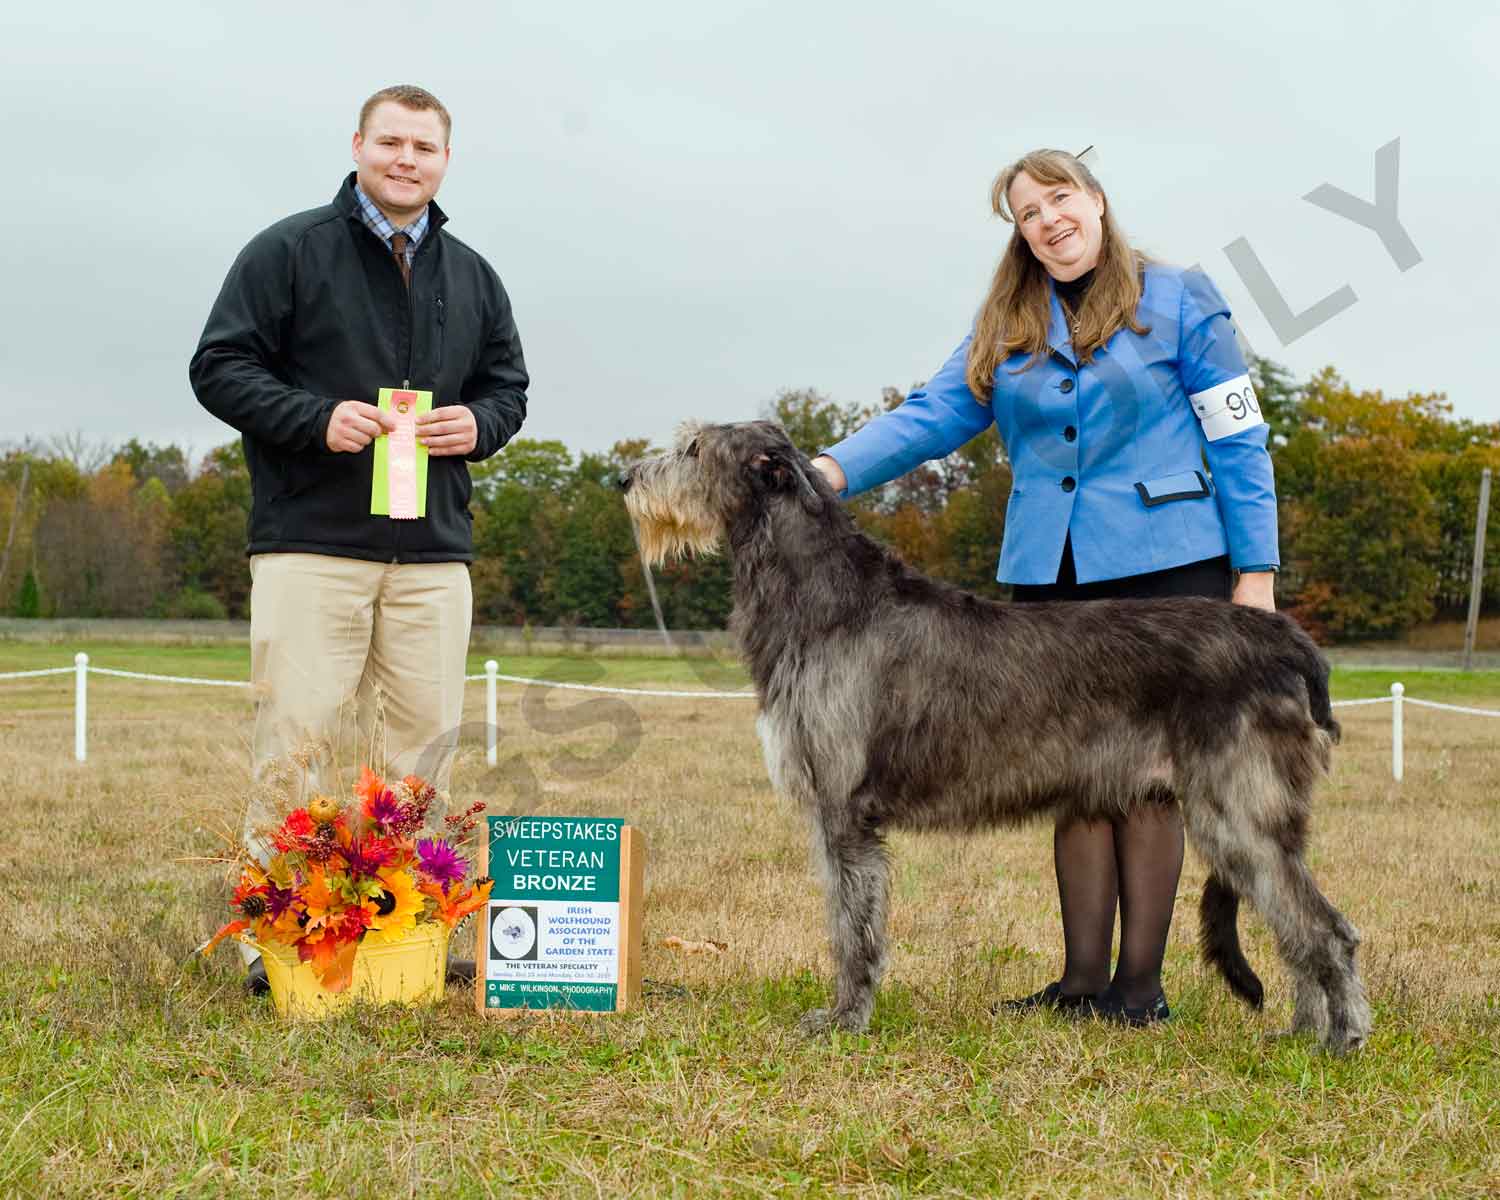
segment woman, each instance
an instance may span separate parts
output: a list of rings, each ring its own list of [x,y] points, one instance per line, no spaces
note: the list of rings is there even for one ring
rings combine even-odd
[[[1278,552],[1274,487],[1265,426],[1221,296],[1205,275],[1160,264],[1128,245],[1092,172],[1066,152],[1038,149],[1002,170],[991,191],[994,211],[1015,227],[972,331],[928,385],[813,460],[837,491],[848,497],[881,484],[930,459],[944,457],[995,422],[1005,443],[1014,476],[997,578],[1014,586],[1015,602],[1198,595],[1271,609]],[[1175,803],[1163,803],[1111,820],[1058,825],[1053,842],[1066,954],[1061,979],[1006,1007],[1093,1013],[1136,1026],[1169,1018],[1160,974],[1183,855],[1183,823]],[[1110,977],[1115,908],[1121,916],[1120,954]]]

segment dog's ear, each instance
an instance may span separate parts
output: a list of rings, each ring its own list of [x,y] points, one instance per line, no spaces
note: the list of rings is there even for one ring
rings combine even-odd
[[[789,490],[794,485],[792,465],[780,454],[760,452],[751,457],[749,467],[753,478],[764,490],[777,492]]]
[[[750,461],[751,474],[761,488],[767,491],[783,493],[795,493],[803,506],[810,514],[816,515],[821,512],[822,500],[816,489],[808,478],[804,466],[793,457],[774,451],[769,453],[757,453]]]

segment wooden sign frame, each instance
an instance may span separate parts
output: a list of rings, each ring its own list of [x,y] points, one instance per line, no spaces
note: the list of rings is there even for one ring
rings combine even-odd
[[[619,827],[619,864],[615,1004],[613,1008],[586,1008],[565,1003],[498,1006],[487,1004],[492,924],[497,907],[511,896],[510,881],[491,862],[492,821],[552,823],[585,825],[611,819],[583,817],[534,817],[486,817],[481,823],[482,834],[477,859],[479,877],[493,877],[492,901],[474,914],[475,1008],[481,1017],[512,1017],[522,1013],[540,1011],[597,1014],[626,1011],[639,1005],[642,985],[641,960],[642,953],[645,840],[640,830],[626,823]],[[556,904],[569,898],[565,896],[547,903]]]

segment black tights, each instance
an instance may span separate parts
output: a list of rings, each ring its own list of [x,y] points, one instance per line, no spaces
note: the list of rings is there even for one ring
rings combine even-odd
[[[1183,858],[1183,823],[1176,804],[1148,803],[1125,818],[1059,825],[1055,831],[1054,850],[1065,943],[1065,962],[1060,991],[1067,995],[1096,994],[1109,989],[1125,1006],[1142,1008],[1161,992],[1161,970]],[[1120,953],[1111,981],[1110,966],[1117,903],[1121,919]]]

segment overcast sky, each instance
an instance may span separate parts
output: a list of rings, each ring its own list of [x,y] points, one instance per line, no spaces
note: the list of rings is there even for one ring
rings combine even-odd
[[[362,98],[390,82],[418,82],[441,97],[455,116],[452,163],[440,196],[454,232],[489,258],[510,291],[533,381],[524,435],[597,451],[625,437],[663,438],[684,417],[732,420],[758,416],[779,388],[815,387],[846,403],[930,376],[965,333],[1010,228],[988,212],[988,185],[1001,166],[1032,147],[1098,148],[1097,170],[1126,231],[1140,247],[1179,264],[1199,263],[1218,282],[1252,348],[1306,375],[1328,363],[1359,388],[1445,392],[1461,416],[1500,420],[1500,388],[1493,382],[1499,211],[1500,11],[1493,3],[1448,3],[1423,16],[1408,4],[1006,3],[637,3],[629,4],[41,4],[8,11],[0,50],[14,184],[4,305],[6,391],[0,439],[81,431],[93,439],[175,441],[201,453],[235,435],[195,404],[185,367],[229,262],[255,231],[292,212],[327,202],[350,167],[349,144]],[[1373,203],[1376,149],[1400,138],[1399,217],[1422,260],[1403,272],[1372,231],[1300,199],[1325,182]],[[1358,303],[1283,346],[1223,250],[1245,237],[1295,313],[1348,284]]]

